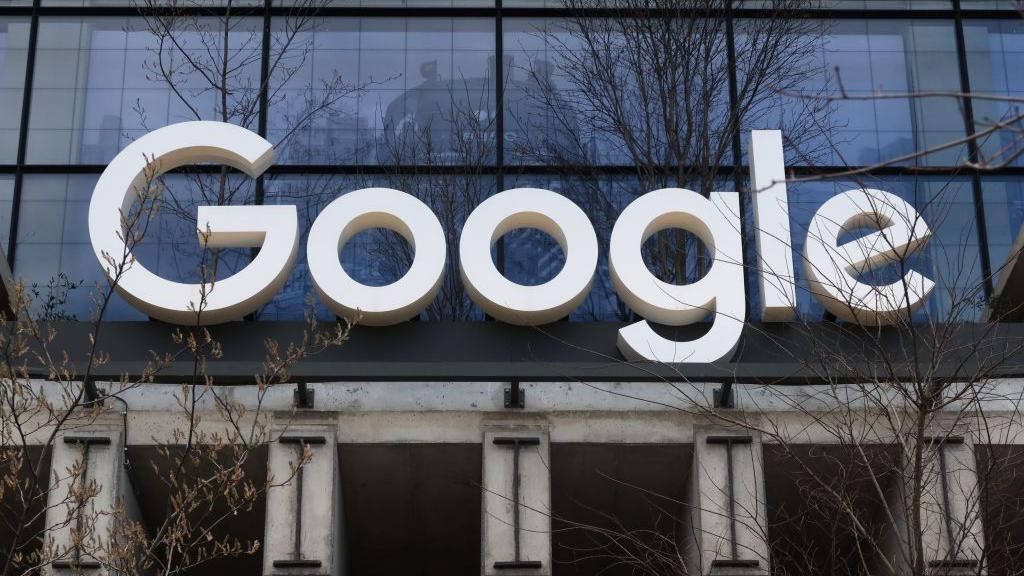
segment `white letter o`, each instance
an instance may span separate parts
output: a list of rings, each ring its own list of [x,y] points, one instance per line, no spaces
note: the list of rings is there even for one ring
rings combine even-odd
[[[345,194],[334,200],[320,213],[310,229],[307,246],[308,266],[316,289],[323,303],[336,314],[372,326],[392,325],[408,320],[423,311],[436,296],[442,282],[446,257],[446,242],[441,224],[428,206],[418,199],[401,191],[383,188],[365,188]],[[414,249],[413,262],[404,276],[397,281],[385,286],[369,286],[354,280],[340,264],[339,251],[352,236],[364,230],[375,227],[387,228],[401,234]]]
[[[491,316],[507,323],[518,325],[540,325],[565,317],[581,304],[589,292],[598,260],[598,245],[595,231],[586,214],[572,201],[552,191],[530,188],[519,188],[501,192],[485,200],[469,216],[463,228],[459,245],[461,275],[467,291],[473,301]],[[491,256],[491,247],[504,234],[516,228],[536,228],[552,236],[560,245],[565,255],[564,267],[553,279],[540,285],[526,286],[508,280],[497,269]]]

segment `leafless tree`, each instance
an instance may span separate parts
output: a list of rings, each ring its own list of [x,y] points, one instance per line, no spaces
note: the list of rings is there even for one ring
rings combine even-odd
[[[472,210],[495,191],[496,179],[488,169],[494,167],[496,150],[495,82],[492,58],[492,66],[480,76],[470,77],[462,75],[448,79],[441,78],[430,63],[423,66],[424,83],[409,90],[383,111],[384,137],[377,143],[376,152],[383,169],[383,174],[360,176],[361,185],[381,185],[410,193],[426,203],[438,218],[445,233],[448,262],[457,262],[459,241],[462,225]],[[413,255],[412,245],[398,234],[389,230],[377,230],[367,243],[368,255],[378,264],[376,281],[394,281],[401,277],[411,263]],[[479,311],[473,306],[464,289],[457,266],[447,266],[438,298],[426,309],[425,318],[433,320],[464,320],[479,319]]]
[[[808,145],[830,130],[826,104],[809,98],[785,104],[779,96],[783,91],[801,89],[824,74],[814,56],[826,25],[811,20],[788,18],[787,13],[812,6],[804,0],[773,2],[764,18],[751,21],[725,18],[732,9],[732,1],[628,0],[567,0],[563,5],[569,16],[509,38],[507,48],[521,60],[512,64],[512,80],[507,87],[511,134],[510,155],[514,162],[557,167],[563,193],[573,198],[591,217],[601,239],[607,239],[616,215],[632,198],[651,190],[674,187],[705,191],[734,187],[733,172],[741,131],[773,121],[784,130],[790,147],[814,156],[815,150]],[[702,275],[707,263],[696,239],[687,233],[664,232],[647,244],[645,255],[660,277],[669,281],[692,280]],[[621,307],[618,312],[624,319],[629,312]]]
[[[35,574],[52,564],[84,574],[98,568],[117,574],[180,574],[261,553],[261,539],[243,539],[227,528],[240,517],[254,515],[268,490],[286,483],[309,458],[308,449],[291,464],[288,474],[268,478],[261,474],[262,453],[288,423],[288,415],[273,414],[263,406],[273,387],[289,381],[290,367],[322,351],[342,345],[348,340],[349,324],[340,321],[321,326],[312,312],[300,338],[290,341],[266,340],[262,368],[251,376],[254,397],[239,401],[209,373],[208,367],[223,359],[223,348],[212,332],[200,325],[208,296],[216,287],[208,262],[207,235],[200,232],[199,245],[204,248],[197,275],[205,280],[199,301],[193,306],[194,323],[168,329],[161,352],[151,351],[151,360],[143,369],[113,380],[98,377],[112,357],[99,343],[109,321],[106,316],[123,276],[139,263],[135,256],[160,218],[166,194],[158,163],[153,162],[130,210],[121,217],[122,253],[104,254],[103,263],[110,281],[95,288],[93,313],[86,336],[87,358],[77,358],[60,332],[68,327],[60,299],[16,285],[11,314],[4,317],[0,331],[0,449],[0,574]],[[89,473],[87,448],[69,462],[53,459],[57,447],[113,426],[128,444],[130,407],[124,396],[154,382],[174,363],[192,366],[174,397],[178,409],[166,435],[151,439],[153,448],[141,458],[131,458],[126,445],[121,463],[131,478],[146,477],[162,500],[140,506],[156,514],[140,514],[139,502],[127,502]],[[54,537],[67,531],[68,538]]]
[[[843,243],[858,240],[871,250],[892,254],[869,265],[855,251],[835,250],[835,264],[808,261],[802,246],[811,241],[833,242],[817,222],[795,230],[791,248],[797,271],[796,280],[758,269],[756,262],[747,262],[750,274],[768,274],[771,283],[796,284],[797,318],[780,331],[766,324],[747,323],[744,338],[795,367],[794,377],[759,382],[725,377],[715,386],[691,381],[682,365],[665,382],[667,393],[639,399],[679,412],[699,424],[755,436],[763,443],[764,473],[769,494],[757,500],[768,511],[743,510],[751,518],[762,518],[746,526],[770,544],[766,555],[757,558],[775,574],[1012,574],[1020,571],[1024,545],[1015,529],[1022,511],[1019,493],[1021,402],[1020,384],[1013,378],[1024,368],[1024,338],[1000,325],[1014,310],[986,308],[985,279],[980,267],[973,220],[959,217],[964,203],[961,184],[941,177],[912,196],[917,213],[892,220],[879,216],[855,223],[827,222],[845,228]],[[614,518],[555,518],[562,529],[586,534],[593,547],[573,551],[578,558],[603,558],[610,563],[643,574],[687,573],[695,539],[685,533],[685,518],[669,509],[680,506],[689,510],[703,506],[701,501],[665,502],[664,495],[646,494],[668,523],[657,528],[626,528]],[[935,233],[919,251],[899,239],[898,228],[912,229],[923,220]],[[858,296],[845,281],[808,283],[809,276],[836,278],[831,272],[844,269],[875,289]],[[861,207],[874,214],[899,214],[899,196],[887,195]],[[936,283],[921,307],[906,308],[921,292],[920,286],[907,279],[917,271]],[[843,295],[827,307],[834,320],[823,321],[822,310],[810,303],[826,299],[826,288]],[[736,396],[735,409],[721,408],[711,389],[731,389]],[[867,176],[842,181],[849,190],[872,188]],[[865,298],[877,298],[872,307],[891,308],[893,313],[865,313]],[[614,387],[590,383],[589,387],[619,395]],[[719,315],[715,322],[747,322]],[[744,264],[715,259],[713,266]],[[744,363],[744,351],[733,362]]]
[[[152,39],[143,65],[149,82],[169,92],[174,108],[185,111],[173,121],[212,120],[235,124],[254,131],[263,130],[284,161],[308,160],[315,151],[295,138],[316,123],[337,115],[340,103],[353,99],[366,85],[335,70],[309,77],[312,60],[313,34],[323,23],[318,11],[327,4],[327,0],[300,0],[289,5],[289,13],[275,18],[269,39],[267,63],[262,63],[263,19],[234,11],[229,0],[226,11],[204,11],[202,0],[138,0],[136,4],[142,21],[140,30]],[[195,225],[196,206],[263,203],[269,201],[262,180],[254,181],[224,168],[214,173],[195,173],[167,177],[160,225],[148,238],[149,243],[179,243]],[[209,270],[213,274],[238,271],[249,259],[248,250],[210,250]],[[173,267],[181,277],[193,277],[198,268],[196,250],[179,245]],[[143,127],[149,130],[146,107],[140,102],[135,109]],[[269,119],[261,126],[261,114]]]

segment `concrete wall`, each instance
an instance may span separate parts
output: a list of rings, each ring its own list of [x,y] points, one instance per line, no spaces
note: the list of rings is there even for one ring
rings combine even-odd
[[[785,397],[754,387],[739,388],[736,410],[718,415],[708,410],[713,385],[526,383],[526,408],[506,409],[502,383],[341,383],[314,385],[316,400],[313,410],[291,410],[292,387],[277,386],[258,405],[271,433],[266,467],[273,484],[266,497],[262,572],[283,575],[340,575],[346,572],[345,502],[338,446],[368,444],[462,444],[479,446],[482,465],[480,472],[480,574],[543,575],[552,574],[551,443],[674,445],[693,453],[686,483],[687,502],[679,544],[689,573],[731,576],[767,574],[770,569],[765,474],[762,446],[785,439],[802,444],[840,444],[828,414],[832,406],[810,387],[787,389]],[[934,574],[952,574],[980,558],[985,539],[979,514],[980,494],[969,419],[958,418],[955,425],[968,429],[964,441],[942,445],[943,467],[931,459],[925,503],[925,549]],[[74,432],[79,436],[102,436],[110,442],[90,449],[87,474],[102,487],[90,505],[101,508],[122,500],[130,516],[138,516],[132,489],[122,466],[121,448],[170,441],[181,422],[173,386],[154,385],[126,391],[127,415],[115,402],[92,424]],[[66,471],[74,468],[82,453],[78,445],[56,441],[52,459],[53,502],[48,517],[56,544],[68,548],[72,511],[58,502],[67,496]],[[996,401],[986,420],[1001,443],[1023,443],[1024,435],[1008,407]],[[208,398],[200,402],[206,432],[224,431],[226,427]],[[236,387],[224,392],[233,401],[257,408],[255,389]],[[889,494],[891,509],[906,511],[905,487],[896,486]],[[899,534],[906,520],[897,514],[890,540],[893,551],[900,549]],[[878,565],[894,567],[898,574],[906,569],[896,554]],[[884,434],[868,430],[864,439],[886,443]],[[58,576],[74,568],[49,566],[46,573]],[[309,461],[299,466],[303,451],[299,438],[308,444]],[[953,546],[946,519],[951,517],[957,542]],[[519,447],[516,459],[516,439],[532,441]],[[300,506],[296,492],[301,481],[303,495]],[[1021,382],[1006,382],[999,386],[1016,387]],[[946,433],[940,418],[936,433]]]

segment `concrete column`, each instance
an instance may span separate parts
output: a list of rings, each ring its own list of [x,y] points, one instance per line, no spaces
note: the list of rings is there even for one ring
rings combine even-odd
[[[537,428],[510,427],[486,430],[483,435],[482,574],[489,576],[501,574],[510,576],[525,575],[537,576],[551,574],[551,510],[549,440],[547,431]]]
[[[762,448],[759,437],[742,432],[696,429],[694,436],[693,462],[689,482],[690,514],[683,535],[690,540],[681,546],[686,552],[687,567],[690,574],[722,576],[768,575],[768,553]]]
[[[983,559],[982,503],[973,445],[958,437],[936,438],[925,454],[921,505],[922,547],[928,572],[935,576],[966,576],[979,574],[979,564]],[[909,534],[907,513],[911,511],[908,499],[912,487],[898,480],[890,493],[890,509],[894,511],[895,524],[890,531],[884,545],[887,562],[899,573],[910,572],[910,544],[905,535]],[[913,479],[913,474],[904,474],[907,483]],[[906,462],[907,469],[912,471],[912,463]]]
[[[292,422],[284,429],[275,430],[276,441],[269,446],[268,477],[272,479],[272,487],[268,490],[265,528],[264,575],[312,575],[339,576],[344,574],[344,538],[341,489],[335,426],[331,421],[297,423]],[[309,460],[302,465],[305,450],[309,450]]]
[[[55,560],[43,569],[43,575],[58,576],[83,573],[99,575],[113,573],[105,553],[122,534],[119,530],[122,526],[121,518],[111,513],[122,505],[126,519],[138,522],[140,513],[123,460],[124,437],[120,428],[91,426],[66,432],[56,438],[52,450],[50,489],[46,517],[46,525],[54,528],[48,533],[53,539]],[[95,496],[88,498],[78,498],[94,492]]]

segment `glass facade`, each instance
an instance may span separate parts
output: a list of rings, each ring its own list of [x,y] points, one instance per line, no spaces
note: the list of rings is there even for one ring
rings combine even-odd
[[[554,0],[472,0],[368,0],[322,4],[198,2],[179,12],[152,10],[117,0],[38,0],[35,4],[0,2],[0,240],[16,275],[69,317],[89,318],[94,288],[104,285],[85,230],[88,199],[104,164],[139,135],[171,123],[197,119],[228,121],[261,133],[276,146],[277,162],[259,182],[208,168],[165,176],[160,209],[138,253],[139,261],[170,279],[194,281],[211,261],[221,279],[252,259],[249,249],[201,254],[194,233],[195,207],[206,204],[298,204],[303,237],[320,209],[339,195],[366,186],[385,186],[416,194],[437,213],[449,237],[449,277],[423,320],[483,320],[460,285],[457,262],[458,236],[467,214],[488,195],[516,187],[544,187],[567,195],[589,214],[600,239],[601,259],[591,295],[571,321],[631,320],[610,284],[604,255],[617,213],[640,193],[668,186],[747,192],[747,133],[754,129],[782,129],[788,165],[803,181],[789,186],[796,267],[803,283],[800,257],[809,218],[828,197],[861,185],[893,192],[914,204],[936,234],[910,265],[935,280],[938,288],[917,316],[922,320],[983,318],[986,295],[1024,222],[1020,108],[1024,95],[1024,21],[1011,2],[982,0],[826,1],[811,13],[788,19],[776,38],[766,37],[766,2],[736,2],[733,10],[690,20],[590,11],[583,20]],[[387,284],[403,275],[412,250],[397,234],[372,229],[355,237],[338,256],[353,276],[369,284]],[[497,265],[514,281],[534,285],[554,276],[565,261],[557,242],[537,231],[515,230],[492,248]],[[654,273],[672,282],[695,281],[706,270],[705,250],[691,235],[670,233],[652,238],[642,252]],[[294,320],[309,312],[331,316],[318,302],[301,252],[294,271],[282,293],[254,316],[262,320]],[[810,320],[828,316],[801,285],[800,314]],[[146,319],[116,297],[107,316],[113,319]],[[750,312],[757,320],[757,278],[748,273]],[[637,29],[666,40],[650,47]],[[752,255],[753,235],[746,230],[747,259]],[[650,27],[632,26],[645,16]]]

